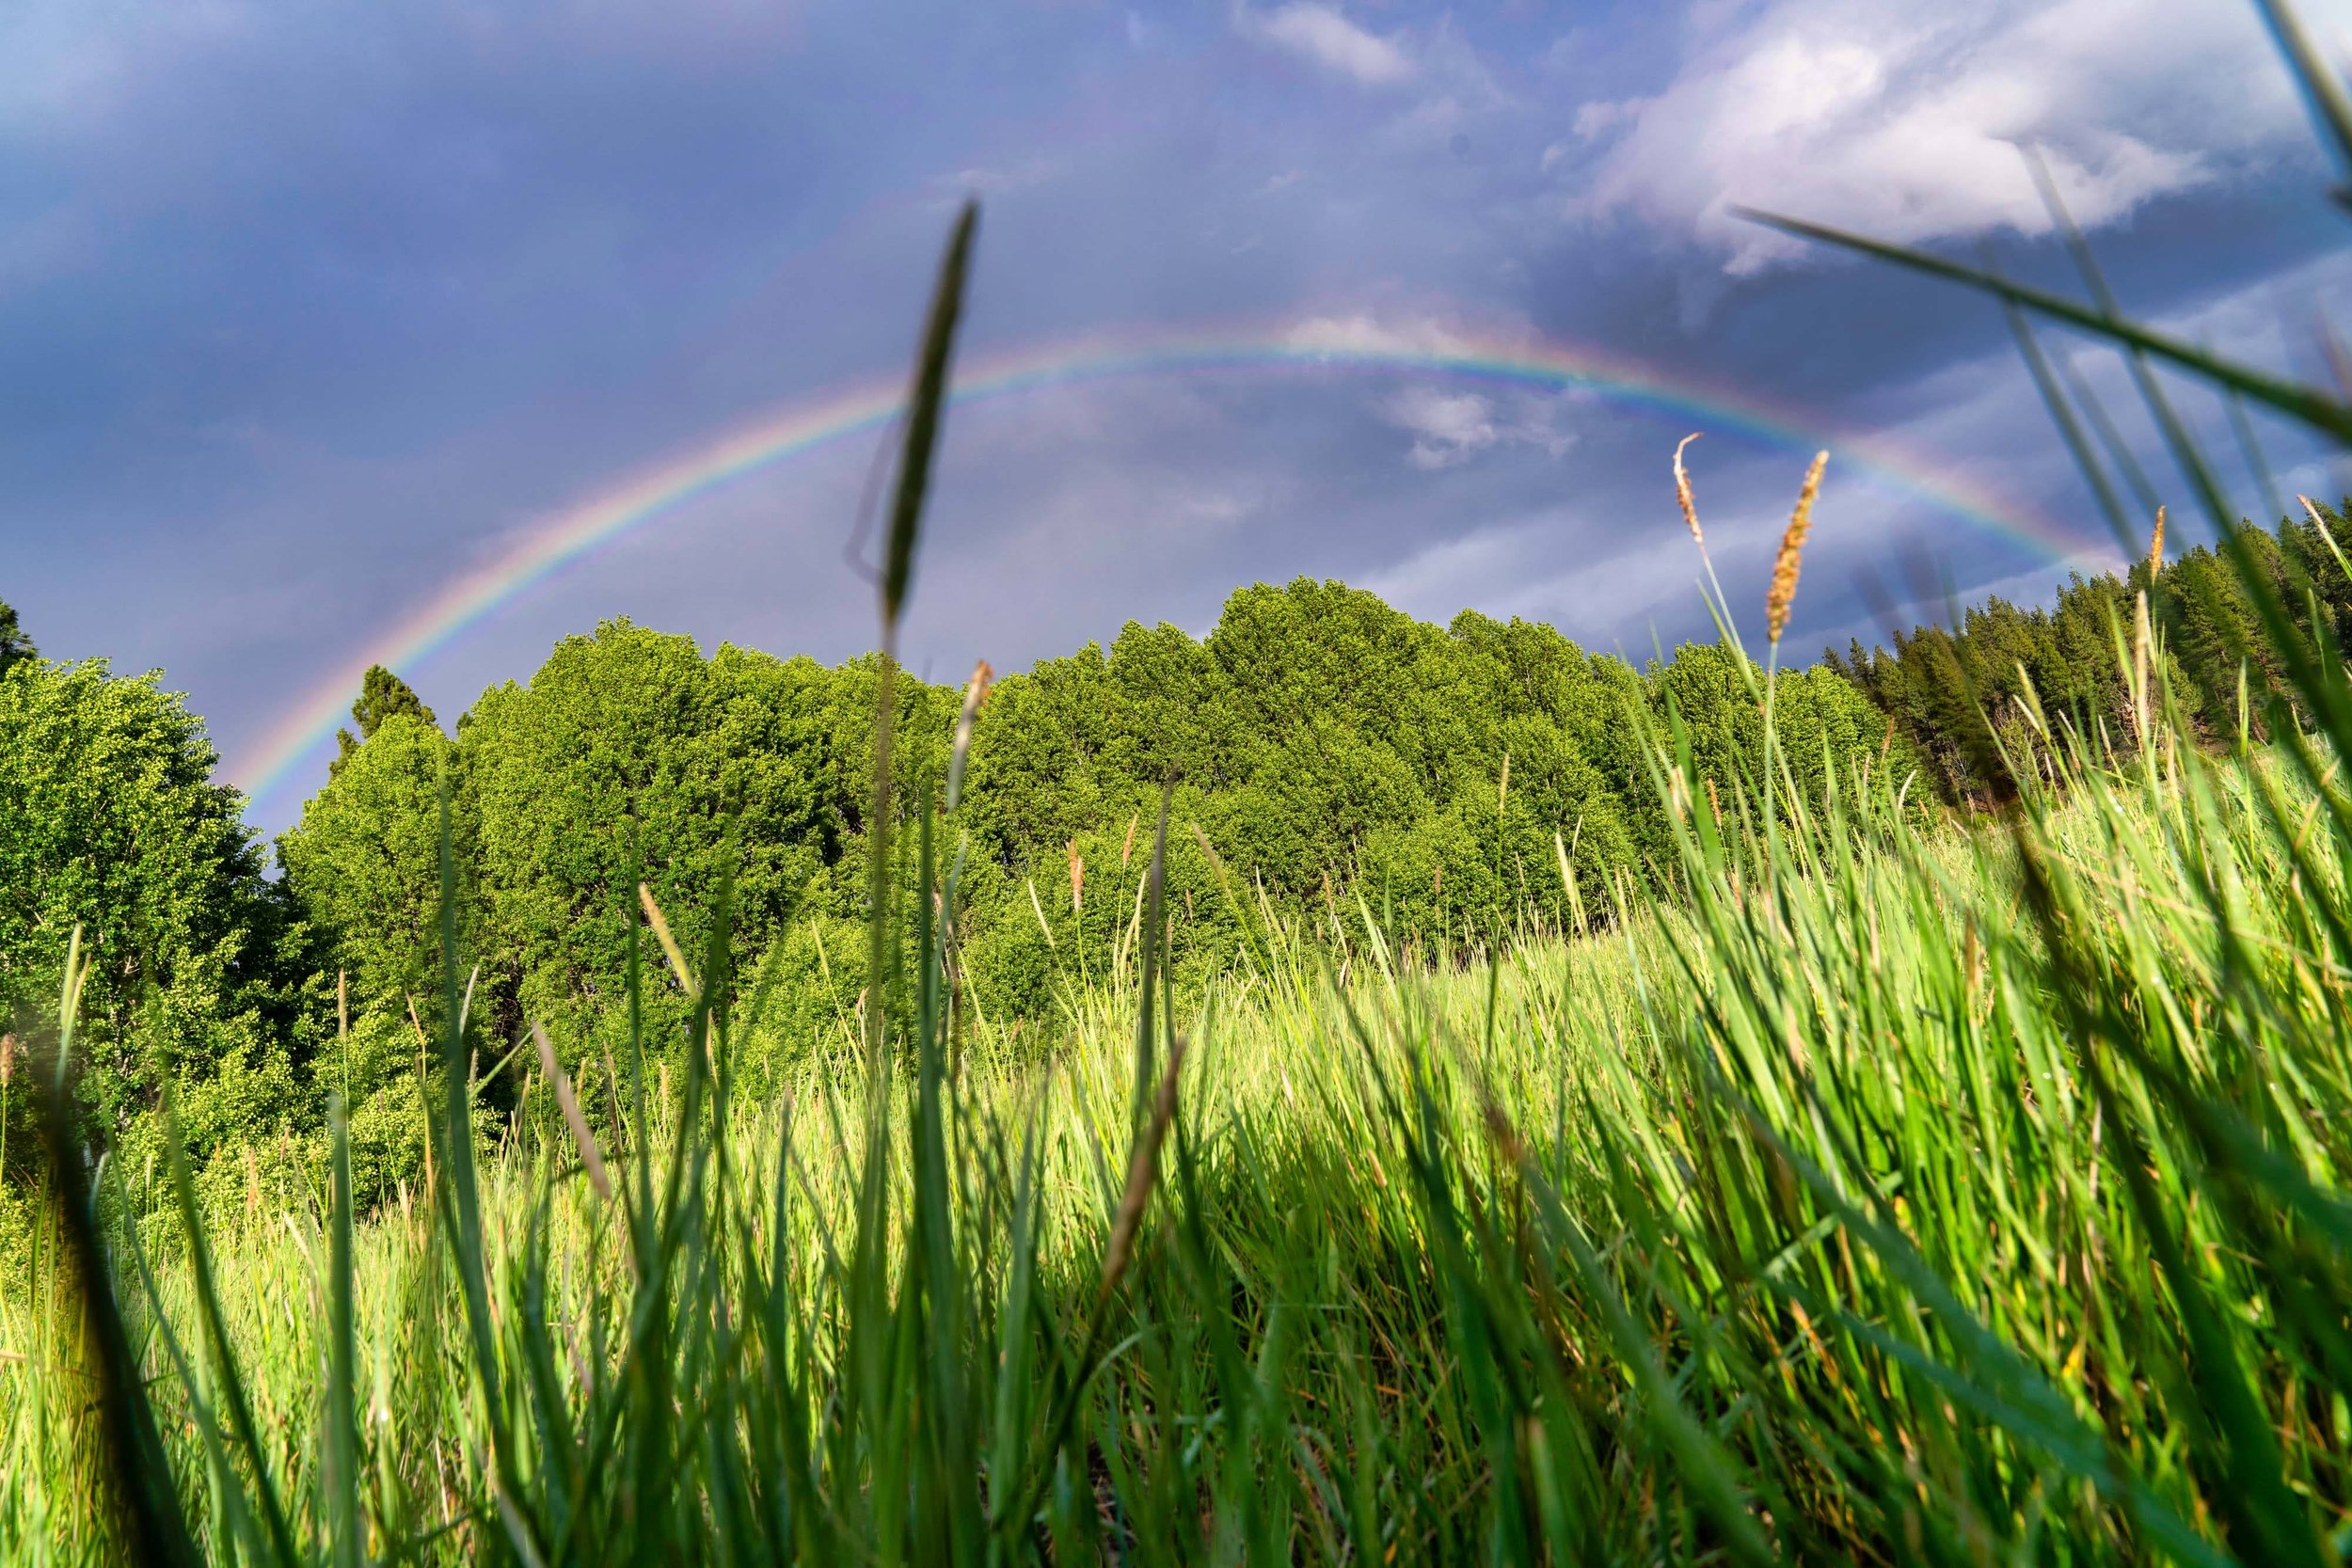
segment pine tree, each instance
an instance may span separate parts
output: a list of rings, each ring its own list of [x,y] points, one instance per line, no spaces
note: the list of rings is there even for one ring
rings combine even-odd
[[[38,657],[38,649],[22,628],[16,611],[4,601],[0,601],[0,675],[4,675],[11,665],[21,660]]]
[[[356,739],[348,730],[338,730],[338,755],[332,767],[338,767],[360,745],[374,735],[386,720],[395,715],[408,715],[427,724],[438,726],[435,714],[402,678],[382,665],[372,665],[363,675],[362,692],[350,710],[360,733]],[[12,616],[6,625],[13,626]]]

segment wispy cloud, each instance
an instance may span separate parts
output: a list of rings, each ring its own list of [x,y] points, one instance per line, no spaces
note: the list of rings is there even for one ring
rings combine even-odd
[[[1246,36],[1292,53],[1325,69],[1370,87],[1390,87],[1411,80],[1417,73],[1416,61],[1391,37],[1378,36],[1351,22],[1336,7],[1307,0],[1294,1],[1262,12],[1242,5],[1234,12],[1235,27]]]
[[[1574,436],[1558,424],[1564,405],[1559,398],[1518,396],[1507,404],[1486,395],[1427,384],[1406,387],[1383,401],[1379,409],[1385,420],[1413,437],[1407,459],[1419,469],[1435,470],[1454,467],[1501,445],[1532,445],[1558,457],[1574,444]]]
[[[1454,466],[1494,445],[1503,436],[1494,403],[1484,395],[1417,386],[1403,389],[1385,402],[1384,417],[1414,437],[1409,458],[1418,468],[1434,469]]]
[[[1335,355],[1406,352],[1434,354],[1468,353],[1471,342],[1464,333],[1433,318],[1391,319],[1361,312],[1343,315],[1319,315],[1299,320],[1283,336],[1288,347]]]

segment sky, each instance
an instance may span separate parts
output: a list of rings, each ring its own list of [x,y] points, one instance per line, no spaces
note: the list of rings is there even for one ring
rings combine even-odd
[[[1804,657],[1994,592],[2032,603],[2119,550],[2035,397],[1996,309],[1976,296],[1779,238],[1732,210],[1776,209],[2075,287],[2019,149],[2037,147],[2134,312],[2280,371],[2323,375],[2322,321],[2352,321],[2337,182],[2251,7],[2233,0],[1652,0],[1565,6],[1306,0],[1126,6],[1085,0],[673,0],[18,2],[0,13],[0,590],[47,656],[157,669],[203,718],[257,829],[282,829],[326,775],[326,716],[387,653],[445,721],[605,618],[832,661],[872,645],[874,592],[846,555],[882,432],[869,423],[697,485],[523,584],[504,563],[664,476],[693,478],[747,431],[806,428],[902,383],[938,248],[964,196],[983,208],[961,362],[1032,372],[951,410],[903,656],[935,680],[1068,653],[1136,619],[1205,632],[1236,585],[1338,578],[1436,622],[1465,609],[1549,621],[1585,645],[1636,659],[1710,632],[1668,466],[1682,436],[1723,588],[1754,634],[1774,544],[1814,448],[1833,453],[1788,645]],[[2190,500],[2102,351],[2058,338],[2181,517]],[[2327,455],[2256,420],[2281,492],[2352,490]],[[2332,59],[2352,59],[2352,0],[2304,0],[2303,17]],[[2218,450],[2234,455],[2223,407],[2191,390],[2183,407]],[[1592,371],[1583,380],[1495,373],[1494,359]],[[2222,473],[2249,515],[2265,510],[2250,465]]]

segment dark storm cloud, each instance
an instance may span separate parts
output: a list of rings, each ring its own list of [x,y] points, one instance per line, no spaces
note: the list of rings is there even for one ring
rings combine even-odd
[[[987,203],[969,341],[975,350],[1106,329],[1328,318],[1422,333],[1568,339],[1748,391],[1823,428],[1891,432],[2102,546],[2105,536],[2011,360],[1997,315],[1916,281],[1780,246],[1722,216],[1739,199],[1963,248],[1990,237],[2019,272],[2062,279],[2010,140],[2044,143],[2134,304],[2281,363],[2309,353],[2312,310],[2343,292],[2321,167],[2250,17],[2224,0],[1992,5],[1953,15],[1887,0],[1439,11],[1397,5],[758,5],[691,0],[675,6],[24,6],[0,23],[0,586],[51,653],[166,666],[233,757],[319,674],[518,528],[765,408],[901,364],[938,236],[961,193]],[[1641,654],[1707,627],[1661,478],[1683,417],[1477,383],[1289,371],[1069,387],[957,414],[911,641],[936,675],[1064,651],[1136,617],[1204,629],[1235,583],[1303,573],[1365,582],[1433,618],[1465,606],[1550,618],[1594,644]],[[868,453],[852,444],[749,478],[561,575],[411,673],[445,716],[603,615],[834,658],[865,645],[868,594],[839,559]],[[1924,541],[1954,583],[2039,596],[2054,553],[1988,534],[1838,464],[1798,610],[1796,646],[1870,628],[1854,579]],[[1753,598],[1804,456],[1717,431],[1694,453],[1727,591]],[[2274,434],[2282,468],[2326,478],[2309,453]]]

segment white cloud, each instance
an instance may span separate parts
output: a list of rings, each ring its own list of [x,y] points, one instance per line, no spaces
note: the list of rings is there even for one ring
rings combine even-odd
[[[1601,143],[1575,208],[1594,216],[1629,211],[1666,230],[1695,234],[1724,251],[1729,271],[1746,273],[1796,251],[1796,244],[1738,221],[1726,209],[1737,204],[1782,211],[1911,243],[2005,228],[2039,234],[2049,223],[2016,150],[2022,142],[2042,147],[2067,201],[2087,226],[2114,222],[2148,200],[2203,184],[2237,162],[2270,154],[2302,133],[2299,107],[2251,8],[2200,0],[1994,0],[1973,7],[1920,7],[1908,0],[1790,0],[1708,28],[1668,86],[1652,97],[1583,104],[1574,121],[1580,137]]]
[[[1642,101],[1587,101],[1580,106],[1573,121],[1573,132],[1578,138],[1588,141],[1600,141],[1634,118]],[[1546,150],[1543,167],[1547,173],[1570,151],[1566,144],[1556,144]]]
[[[1393,39],[1375,35],[1349,21],[1336,7],[1309,0],[1296,0],[1263,12],[1238,6],[1233,16],[1236,28],[1246,36],[1282,49],[1366,86],[1388,87],[1409,81],[1417,72],[1416,61]]]
[[[1433,387],[1415,386],[1405,388],[1385,402],[1382,412],[1391,422],[1413,436],[1409,461],[1424,470],[1454,466],[1496,443],[1502,436],[1493,401],[1476,393],[1445,391]]]
[[[1302,319],[1281,335],[1286,346],[1338,356],[1389,354],[1462,354],[1471,349],[1470,340],[1460,332],[1432,318],[1393,320],[1364,313],[1343,316],[1320,316]]]
[[[1488,449],[1503,445],[1534,445],[1556,458],[1575,444],[1576,436],[1562,423],[1568,412],[1592,401],[1588,390],[1572,387],[1554,391],[1512,391],[1496,396],[1434,384],[1406,385],[1375,404],[1383,420],[1413,436],[1407,458],[1419,468],[1433,470],[1454,467]],[[1366,312],[1302,318],[1280,335],[1285,346],[1339,361],[1404,361],[1457,359],[1496,352],[1496,345],[1530,336],[1524,325],[1463,326],[1429,314],[1378,314]]]
[[[1413,384],[1385,399],[1378,409],[1388,422],[1413,436],[1407,459],[1423,471],[1452,467],[1497,445],[1532,445],[1558,457],[1573,445],[1575,436],[1559,427],[1559,417],[1566,405],[1563,398],[1519,395],[1506,404],[1484,394]]]

